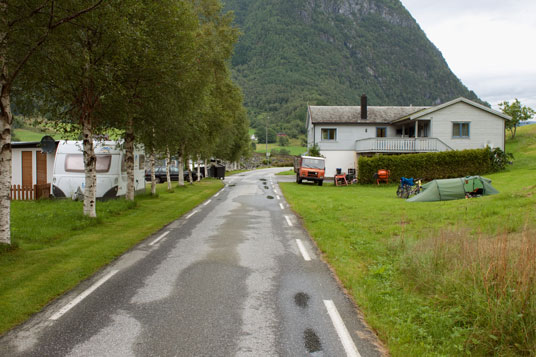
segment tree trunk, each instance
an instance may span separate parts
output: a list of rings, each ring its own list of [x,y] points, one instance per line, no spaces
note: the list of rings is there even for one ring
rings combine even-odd
[[[179,168],[178,185],[181,186],[185,186],[184,177],[184,165],[183,154],[184,152],[181,148],[181,152],[179,153],[178,162]]]
[[[0,53],[0,60],[2,63],[2,73],[0,73],[0,164],[0,243],[11,244],[10,231],[10,194],[12,175],[12,163],[11,136],[12,114],[10,106],[10,85],[6,82],[7,72],[7,67],[5,63],[5,52]],[[3,43],[1,45],[3,50]]]
[[[197,162],[197,181],[200,182],[201,180],[201,172],[200,167],[201,161],[198,155]]]
[[[134,201],[135,193],[134,160],[134,141],[135,137],[133,131],[133,119],[129,118],[127,129],[125,135],[125,161],[127,173],[127,184],[126,199],[130,201]]]
[[[166,150],[166,155],[167,153],[166,160],[166,170],[167,184],[167,188],[169,192],[172,188],[170,172],[171,158],[169,147],[167,147]]]
[[[192,171],[193,168],[192,167],[191,169],[189,164],[190,164],[191,159],[188,155],[187,166],[188,164],[188,180],[190,184],[193,184],[193,180]]]
[[[205,159],[204,162],[204,176],[205,178],[208,177],[208,170],[207,163],[207,159]]]
[[[151,175],[151,195],[154,196],[156,195],[156,186],[155,167],[155,158],[154,149],[151,153],[150,157]]]
[[[96,156],[94,151],[92,125],[91,119],[89,114],[84,114],[84,117],[82,121],[83,143],[83,151],[85,170],[84,206],[83,209],[84,216],[96,217]]]

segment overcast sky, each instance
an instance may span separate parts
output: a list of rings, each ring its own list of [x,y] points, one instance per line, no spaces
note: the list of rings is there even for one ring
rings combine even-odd
[[[517,98],[524,104],[536,109],[536,0],[401,0],[429,38],[442,53],[452,71],[469,89],[473,90],[482,99],[488,101],[496,110],[498,103],[506,100],[510,101]]]

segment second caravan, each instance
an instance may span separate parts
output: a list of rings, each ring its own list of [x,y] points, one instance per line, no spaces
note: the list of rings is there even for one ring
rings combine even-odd
[[[125,161],[125,153],[121,146],[121,142],[111,141],[94,141],[94,148],[97,159],[96,163],[97,193],[97,198],[104,199],[112,198],[126,195],[127,183],[127,175]],[[52,195],[58,198],[75,196],[77,192],[83,192],[85,187],[85,180],[82,141],[59,141],[57,148],[53,171],[52,188]],[[144,170],[145,162],[145,155],[143,149],[137,146],[134,153],[134,174],[135,188],[136,192],[145,190]]]

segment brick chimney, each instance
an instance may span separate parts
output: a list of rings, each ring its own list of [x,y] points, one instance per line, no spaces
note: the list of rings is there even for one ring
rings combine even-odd
[[[361,119],[365,119],[365,121],[368,117],[367,108],[367,98],[366,94],[362,94],[361,99]]]

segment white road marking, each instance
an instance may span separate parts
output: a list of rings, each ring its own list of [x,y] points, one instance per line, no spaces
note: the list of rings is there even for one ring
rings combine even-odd
[[[190,218],[198,212],[197,210],[195,211],[194,211],[184,218],[189,219]]]
[[[152,242],[148,245],[150,246],[155,245],[157,243],[170,233],[171,232],[167,231],[157,238]]]
[[[305,247],[300,239],[296,239],[297,244],[300,251],[305,261],[310,261],[311,259],[311,258],[308,253]]]
[[[52,316],[51,315],[50,320],[57,320],[72,308],[82,301],[84,299],[118,272],[118,270],[113,270],[90,287],[83,292],[78,296],[62,308]]]
[[[211,201],[211,199],[208,200],[208,201],[204,203],[204,206],[208,205]]]
[[[279,203],[281,209],[284,210],[284,207],[282,203]]]
[[[286,220],[288,225],[292,227],[293,225],[291,221],[289,216],[286,215],[284,216]]]
[[[347,357],[361,357],[360,353],[355,345],[353,340],[346,327],[335,305],[332,300],[324,300],[324,303],[330,317],[338,335],[342,343],[346,353]]]
[[[277,200],[280,200],[280,196],[278,195],[276,195]]]
[[[214,196],[215,197],[217,197],[221,192],[221,190],[217,192]]]

